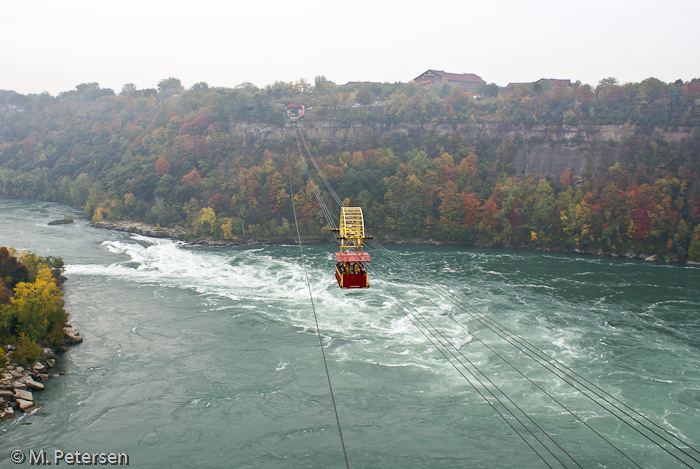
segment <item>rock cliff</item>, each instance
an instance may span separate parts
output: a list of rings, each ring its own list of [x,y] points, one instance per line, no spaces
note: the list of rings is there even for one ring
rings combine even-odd
[[[466,144],[470,143],[485,137],[493,141],[496,147],[504,139],[513,138],[517,143],[517,149],[512,162],[514,175],[524,174],[560,176],[565,169],[570,168],[575,176],[579,177],[589,170],[595,172],[600,164],[603,156],[611,163],[619,160],[620,144],[630,138],[642,134],[669,141],[678,141],[691,135],[690,129],[638,129],[633,126],[619,125],[594,126],[544,125],[516,125],[492,123],[470,124],[431,124],[375,122],[370,124],[357,121],[325,121],[308,119],[300,124],[307,139],[335,146],[342,146],[351,151],[359,142],[376,141],[402,133],[419,146],[423,139],[436,135],[445,135],[460,131]],[[251,137],[256,139],[281,141],[294,138],[293,124],[289,123],[282,127],[263,123],[250,124],[240,123],[231,127],[231,135],[240,139]]]

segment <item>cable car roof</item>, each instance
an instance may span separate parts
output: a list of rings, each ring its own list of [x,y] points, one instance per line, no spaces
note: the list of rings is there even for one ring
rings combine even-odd
[[[335,252],[337,262],[369,262],[371,261],[369,253],[365,252],[358,252],[347,251],[343,252]]]

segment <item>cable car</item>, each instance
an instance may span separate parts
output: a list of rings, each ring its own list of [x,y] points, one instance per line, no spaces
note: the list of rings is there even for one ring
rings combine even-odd
[[[286,106],[286,114],[290,121],[296,121],[304,118],[305,114],[305,109],[304,105],[290,104]]]
[[[363,264],[371,261],[369,254],[363,251],[363,240],[373,238],[365,235],[362,209],[358,207],[341,207],[339,228],[335,230],[337,238],[340,242],[340,251],[335,253],[337,261],[335,275],[340,288],[369,288],[368,274]]]

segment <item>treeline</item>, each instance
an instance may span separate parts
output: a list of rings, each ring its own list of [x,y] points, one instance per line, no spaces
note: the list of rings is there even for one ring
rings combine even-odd
[[[423,89],[416,84],[364,84],[340,87],[320,76],[314,82],[278,83],[259,89],[248,83],[234,89],[211,88],[201,82],[186,91],[175,78],[160,81],[157,90],[141,90],[126,84],[118,95],[95,84],[83,84],[57,97],[0,92],[0,194],[60,201],[84,208],[85,215],[93,220],[139,219],[163,226],[183,225],[195,236],[212,236],[227,239],[281,239],[291,236],[290,176],[304,234],[317,237],[328,235],[291,136],[281,141],[231,137],[232,124],[242,122],[285,124],[284,103],[306,104],[308,119],[350,119],[366,123],[416,122],[453,123],[501,122],[512,124],[623,124],[639,127],[635,137],[619,145],[619,159],[603,159],[600,168],[575,179],[569,170],[556,177],[513,177],[513,159],[522,142],[515,138],[491,139],[485,137],[467,144],[458,130],[449,135],[434,134],[415,142],[404,135],[379,136],[366,132],[348,139],[343,149],[311,140],[311,152],[337,192],[351,204],[363,206],[369,230],[383,239],[435,239],[465,243],[501,244],[656,254],[668,259],[700,260],[700,134],[700,80],[665,84],[655,79],[622,86],[608,78],[594,88],[576,83],[572,87],[524,85],[513,91],[486,84],[477,96],[438,83]],[[654,127],[672,128],[686,126],[688,137],[671,143],[653,132]]]
[[[51,257],[41,257],[29,252],[0,247],[0,369],[8,363],[5,353],[6,345],[12,345],[14,349],[10,356],[14,362],[22,366],[32,363],[41,356],[40,344],[47,344],[59,349],[64,335],[63,328],[68,319],[68,314],[64,309],[63,294],[59,287],[63,270],[63,262],[61,258]]]

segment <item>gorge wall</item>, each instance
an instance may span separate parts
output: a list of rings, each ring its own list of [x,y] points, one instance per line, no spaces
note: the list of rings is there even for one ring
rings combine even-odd
[[[362,142],[373,141],[404,135],[417,144],[426,138],[436,135],[448,135],[460,130],[466,145],[485,137],[497,147],[504,139],[513,139],[518,146],[512,162],[514,175],[543,175],[560,176],[567,168],[572,170],[575,177],[580,177],[587,171],[596,172],[602,160],[612,163],[619,161],[621,146],[625,141],[639,135],[652,136],[660,140],[677,141],[691,136],[691,129],[641,129],[625,125],[585,126],[553,125],[513,125],[497,123],[465,124],[368,123],[354,121],[333,121],[308,119],[300,123],[307,140],[316,140],[328,145],[346,147],[350,150],[361,147]],[[288,123],[283,126],[260,123],[237,123],[231,127],[231,136],[242,139],[252,136],[256,139],[281,141],[294,138],[294,124]]]

